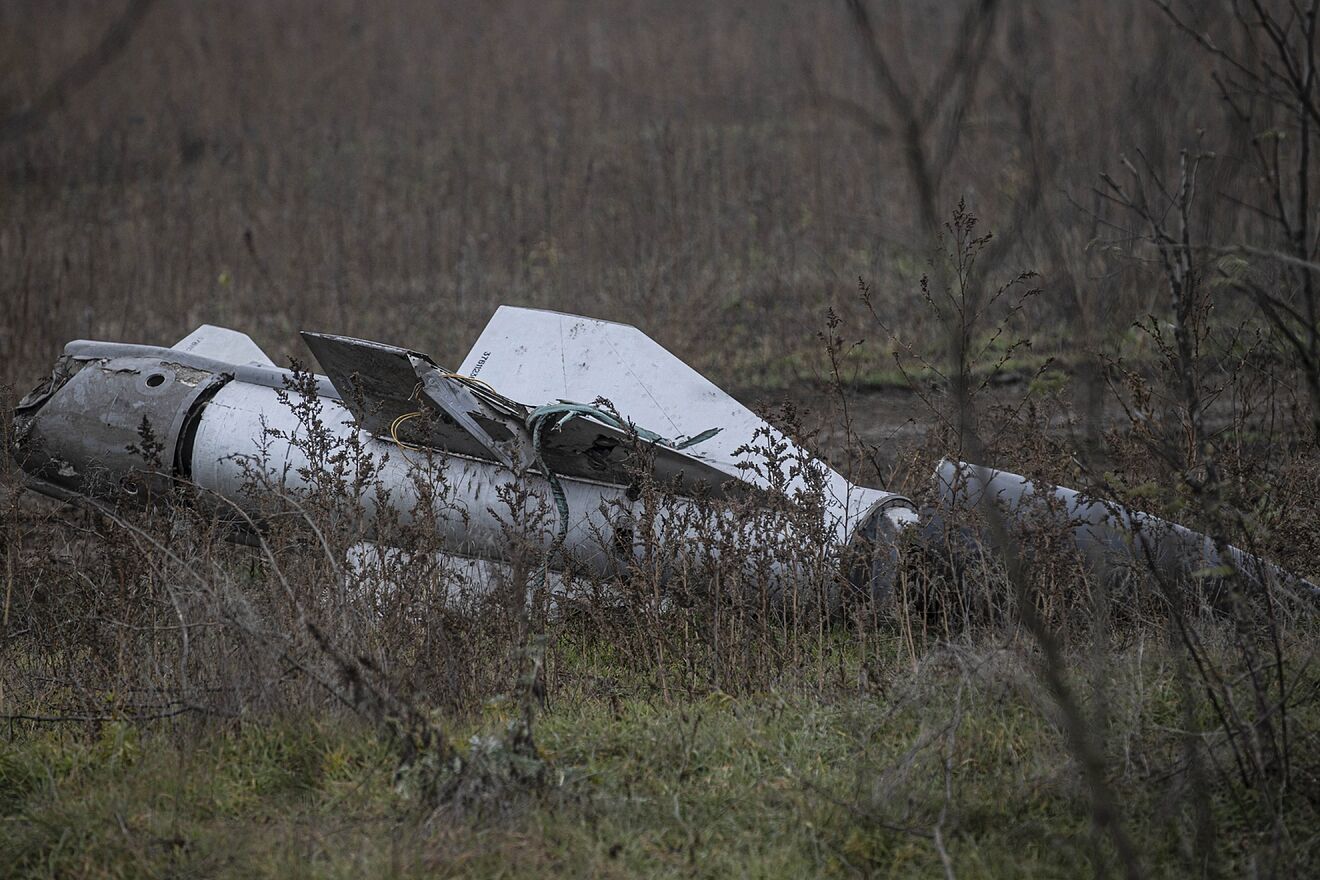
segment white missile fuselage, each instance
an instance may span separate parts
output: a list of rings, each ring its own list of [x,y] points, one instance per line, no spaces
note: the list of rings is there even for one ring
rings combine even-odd
[[[77,501],[147,497],[180,484],[257,524],[270,493],[298,494],[325,483],[327,460],[316,445],[357,450],[371,482],[359,492],[366,541],[377,519],[434,528],[444,552],[483,564],[511,561],[508,499],[520,498],[547,513],[518,551],[532,545],[549,569],[611,577],[625,572],[648,553],[636,527],[639,516],[652,515],[660,525],[647,533],[685,545],[710,532],[710,516],[748,541],[806,546],[835,563],[837,579],[864,594],[883,596],[895,583],[900,534],[936,543],[944,521],[971,507],[1015,521],[1044,517],[1071,532],[1074,544],[1097,570],[1122,573],[1136,563],[1162,578],[1200,580],[1239,575],[1258,584],[1280,583],[1317,598],[1317,587],[1247,552],[1166,521],[1061,487],[1041,486],[1006,472],[946,460],[935,473],[935,504],[920,515],[907,497],[850,482],[634,327],[571,315],[505,306],[499,308],[457,371],[450,372],[416,351],[339,336],[303,333],[325,376],[280,369],[243,333],[205,325],[170,348],[105,342],[71,341],[50,377],[16,406],[12,451],[37,492]],[[773,593],[784,589],[799,573],[782,560],[759,572]],[[663,487],[661,508],[643,511],[637,483],[644,477]],[[765,517],[737,517],[722,501],[764,502]],[[974,541],[1003,540],[1004,529],[974,535]],[[808,516],[785,516],[784,502]]]
[[[888,539],[917,518],[911,501],[897,494],[853,485],[633,327],[545,311],[501,307],[457,373],[447,371],[417,352],[342,337],[304,334],[327,375],[301,378],[274,365],[246,335],[205,326],[170,348],[81,341],[69,343],[50,380],[23,399],[17,409],[15,451],[34,489],[63,498],[122,498],[183,481],[199,490],[199,495],[258,516],[264,492],[302,493],[320,480],[308,444],[355,445],[370,467],[372,485],[359,495],[368,523],[387,505],[392,522],[413,523],[419,513],[432,519],[441,543],[449,553],[484,560],[507,560],[511,551],[502,499],[514,488],[552,512],[556,524],[538,537],[552,567],[575,564],[600,577],[616,574],[644,552],[634,536],[639,461],[667,489],[659,518],[692,523],[694,499],[744,498],[771,491],[794,498],[814,489],[823,533],[835,551],[864,544],[873,563],[847,573],[859,587],[875,589],[893,568]],[[780,460],[758,463],[748,447],[775,446]],[[296,395],[314,396],[315,430]],[[418,503],[441,486],[442,505]],[[690,537],[680,529],[660,530],[675,541]],[[800,475],[803,463],[817,474],[813,481]]]

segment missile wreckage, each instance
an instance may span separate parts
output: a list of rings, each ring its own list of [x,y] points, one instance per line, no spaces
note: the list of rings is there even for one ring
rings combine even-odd
[[[511,553],[496,500],[518,485],[555,514],[540,547],[550,570],[578,565],[595,576],[615,576],[645,551],[634,534],[637,468],[642,465],[666,488],[663,515],[678,521],[698,499],[798,499],[812,489],[825,520],[820,527],[843,582],[878,597],[892,587],[901,538],[938,543],[949,512],[958,506],[987,508],[1011,522],[1044,511],[1071,531],[1077,548],[1099,567],[1145,562],[1162,574],[1185,577],[1229,567],[1254,580],[1272,579],[1316,595],[1315,587],[1250,554],[1173,524],[1062,488],[1039,489],[1023,476],[947,461],[936,471],[936,504],[923,511],[903,495],[850,483],[639,330],[626,325],[547,311],[501,306],[456,371],[408,348],[307,331],[302,336],[325,374],[305,376],[300,390],[317,398],[316,429],[335,442],[354,442],[371,465],[372,490],[361,495],[369,515],[388,513],[407,524],[429,516],[447,554],[485,564],[507,562]],[[84,502],[150,495],[184,483],[236,510],[259,513],[254,484],[299,491],[315,483],[317,466],[301,439],[313,428],[290,399],[298,376],[276,365],[246,334],[206,324],[171,347],[79,340],[68,344],[49,378],[18,402],[12,452],[34,490],[64,500]],[[450,503],[422,513],[425,474],[419,475],[417,455],[439,458]],[[747,461],[758,444],[777,452],[769,468]],[[792,572],[770,571],[767,578],[788,579]],[[664,532],[673,541],[686,540],[681,530]]]
[[[678,521],[696,496],[718,499],[771,491],[790,495],[805,489],[807,478],[746,468],[740,449],[758,441],[776,443],[785,462],[811,459],[756,415],[634,327],[538,310],[500,307],[456,372],[442,367],[424,354],[393,346],[319,333],[302,334],[325,374],[313,377],[321,428],[336,442],[349,442],[356,431],[373,466],[375,490],[362,493],[368,515],[388,511],[409,524],[420,509],[419,452],[440,456],[448,503],[431,512],[445,551],[458,557],[501,562],[512,552],[498,510],[502,491],[523,485],[555,513],[557,527],[543,537],[552,568],[572,563],[597,576],[612,576],[643,550],[633,536],[634,481],[639,445],[657,482],[666,486],[667,514]],[[15,453],[33,489],[61,499],[105,498],[161,490],[177,480],[256,515],[253,482],[299,491],[316,482],[303,438],[310,429],[289,400],[295,374],[276,366],[247,335],[205,325],[170,348],[87,341],[70,342],[48,381],[21,400],[15,413]],[[853,485],[823,465],[818,474],[828,533],[840,548],[885,541],[918,518],[912,502],[898,494]],[[146,468],[141,451],[143,422],[150,425],[160,467]],[[867,585],[872,574],[858,571],[854,579]]]

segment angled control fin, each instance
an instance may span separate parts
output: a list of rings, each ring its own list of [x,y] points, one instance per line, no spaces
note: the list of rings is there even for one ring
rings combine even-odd
[[[460,421],[449,411],[455,402],[446,396],[436,401],[426,390],[425,376],[430,373],[444,374],[428,356],[402,348],[343,336],[303,332],[302,336],[360,427],[367,432],[384,437],[396,437],[403,444],[441,449],[478,458],[491,459],[493,444],[513,439],[513,434],[496,422],[479,427],[469,416]],[[494,458],[507,463],[507,453]]]

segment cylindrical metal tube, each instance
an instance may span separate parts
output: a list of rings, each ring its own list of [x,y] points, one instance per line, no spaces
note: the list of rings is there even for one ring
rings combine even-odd
[[[428,471],[424,452],[406,450],[389,441],[367,436],[359,439],[375,470],[371,488],[360,496],[368,519],[381,513],[380,504],[388,505],[404,524],[413,522],[420,502],[418,479],[429,480],[445,494],[441,504],[427,506],[446,551],[464,556],[508,561],[514,549],[502,522],[510,517],[502,495],[519,486],[555,517],[549,482],[535,473],[525,478],[498,463],[452,454],[437,459],[443,475]],[[190,454],[192,482],[235,503],[257,505],[261,499],[251,491],[256,485],[300,491],[309,488],[312,464],[306,451],[307,431],[296,412],[271,388],[232,380],[209,399],[198,416]],[[642,504],[626,486],[560,476],[569,516],[562,553],[598,576],[609,576],[648,552],[634,526]],[[858,546],[843,574],[858,589],[878,593],[887,592],[892,574],[892,536],[915,517],[908,508],[876,509],[864,528],[855,529]],[[666,496],[656,515],[656,530],[687,548],[699,546],[701,521],[685,497]],[[318,397],[320,423],[327,435],[321,442],[341,446],[354,432],[352,416],[339,400]],[[755,524],[733,523],[748,547],[768,541],[792,548],[795,537],[789,521],[771,516]],[[768,560],[771,593],[784,590],[795,566],[791,561]],[[550,547],[557,524],[549,518],[538,534],[521,535],[542,553]],[[708,552],[719,555],[711,541]]]
[[[209,400],[199,415],[191,452],[192,481],[200,487],[245,506],[260,501],[250,493],[255,484],[300,491],[309,488],[310,461],[305,444],[313,441],[293,410],[278,399],[275,389],[235,381],[228,384]],[[361,495],[367,517],[374,517],[383,503],[390,506],[404,524],[411,523],[421,501],[416,478],[431,479],[443,474],[444,503],[431,505],[442,542],[452,553],[483,558],[508,559],[510,542],[500,521],[512,512],[502,509],[501,491],[513,488],[519,478],[513,471],[495,463],[448,453],[435,461],[435,472],[428,474],[424,451],[406,451],[391,442],[363,436],[363,448],[376,470],[371,489]],[[627,521],[632,505],[625,487],[563,477],[560,481],[571,513],[564,550],[597,573],[606,574],[617,561],[610,558],[609,548],[616,547],[615,526],[620,518]],[[354,432],[350,413],[338,400],[319,398],[321,420],[332,443],[341,444]],[[524,488],[554,511],[548,483],[542,479],[527,480]],[[548,545],[552,530],[547,529],[541,543]]]
[[[324,456],[307,454],[319,442],[328,456],[354,438],[354,416],[324,379],[303,384],[312,398],[300,401],[290,373],[271,367],[233,367],[190,353],[147,347],[73,342],[48,381],[18,404],[14,453],[37,490],[67,499],[135,494],[144,486],[165,489],[173,479],[185,481],[251,512],[260,513],[270,490],[298,493],[324,483]],[[635,488],[581,477],[558,476],[569,512],[562,550],[551,562],[557,568],[570,559],[596,575],[609,576],[640,560],[720,555],[718,545],[744,547],[773,560],[755,564],[771,592],[778,593],[796,578],[793,546],[807,548],[801,559],[832,560],[859,591],[886,592],[894,569],[893,535],[916,518],[910,502],[898,495],[862,489],[840,501],[835,483],[821,521],[793,526],[793,517],[773,513],[771,504],[746,519],[710,509],[687,497],[666,494],[656,509],[646,510]],[[511,560],[515,553],[548,551],[561,525],[549,481],[536,472],[520,473],[500,463],[444,451],[410,451],[389,440],[363,434],[356,438],[373,474],[360,498],[369,527],[380,514],[408,525],[419,515],[431,517],[446,552],[486,560]],[[318,411],[319,439],[305,426],[308,406]],[[517,542],[505,526],[521,519]],[[527,516],[527,506],[541,506],[542,517]],[[702,534],[722,535],[722,539],[702,542]],[[520,510],[509,509],[512,499],[522,499]],[[656,537],[668,545],[657,555]]]
[[[1199,579],[1221,580],[1230,570],[1258,583],[1273,581],[1320,599],[1320,588],[1257,556],[1225,543],[1221,549],[1206,535],[1149,514],[1111,502],[1094,499],[1066,487],[1039,487],[1021,475],[945,459],[937,468],[936,480],[941,502],[949,507],[969,509],[988,503],[1009,520],[1019,522],[1030,516],[1044,517],[1070,530],[1075,546],[1092,565],[1102,572],[1120,561],[1136,564],[1170,580]]]

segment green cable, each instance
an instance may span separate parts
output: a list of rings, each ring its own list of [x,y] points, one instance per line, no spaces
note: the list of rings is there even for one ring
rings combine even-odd
[[[554,425],[554,430],[559,430],[575,416],[588,416],[623,431],[636,433],[641,439],[673,449],[685,449],[709,439],[720,432],[722,428],[711,428],[680,442],[668,439],[655,432],[639,426],[624,423],[613,414],[598,407],[582,404],[566,402],[546,405],[536,408],[527,418],[527,423],[530,427],[533,422],[555,415],[561,416]]]

